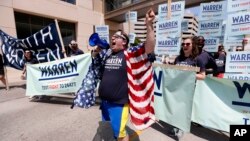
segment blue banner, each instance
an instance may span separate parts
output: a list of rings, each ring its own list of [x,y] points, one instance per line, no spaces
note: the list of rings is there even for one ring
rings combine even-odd
[[[42,29],[36,33],[31,36],[24,39],[18,39],[10,36],[1,30],[0,31],[0,36],[2,40],[3,44],[1,45],[1,49],[3,54],[4,62],[4,64],[17,69],[23,69],[25,63],[24,56],[24,52],[25,50],[29,50],[34,54],[36,59],[41,63],[42,62],[49,62],[51,61],[60,59],[64,57],[62,51],[62,46],[59,39],[59,35],[56,28],[56,25],[57,24],[53,23],[48,26]]]

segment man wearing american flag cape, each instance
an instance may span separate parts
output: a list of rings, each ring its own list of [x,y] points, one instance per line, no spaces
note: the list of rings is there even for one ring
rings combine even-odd
[[[138,45],[139,46],[128,47],[129,39],[126,33],[119,29],[111,38],[110,48],[106,49],[101,49],[100,47],[96,46],[92,53],[92,63],[86,76],[83,81],[82,86],[77,93],[77,95],[74,101],[74,105],[81,107],[87,108],[93,105],[95,99],[94,95],[96,86],[99,78],[100,82],[98,93],[101,99],[101,104],[100,108],[102,112],[102,121],[110,121],[113,131],[115,139],[119,141],[128,141],[129,137],[125,128],[130,114],[131,121],[137,130],[144,130],[155,122],[155,116],[153,106],[154,99],[153,94],[154,87],[152,65],[147,55],[154,51],[155,43],[155,35],[153,26],[153,22],[156,16],[151,8],[146,14],[146,19],[145,21],[147,29],[147,33],[146,42]]]

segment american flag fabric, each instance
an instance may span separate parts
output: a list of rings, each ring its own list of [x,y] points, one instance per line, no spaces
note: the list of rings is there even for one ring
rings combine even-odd
[[[0,39],[3,41],[2,45],[0,45],[0,49],[2,50],[4,61],[4,65],[6,65],[12,67],[16,69],[22,70],[24,66],[25,62],[24,57],[24,52],[25,50],[29,50],[34,54],[35,54],[36,59],[41,63],[43,62],[47,62],[64,58],[64,56],[62,52],[62,44],[60,43],[59,36],[55,23],[52,23],[29,37],[22,39],[18,39],[11,36],[4,32],[4,31],[0,30]]]
[[[102,74],[101,73],[102,66],[103,66],[107,57],[109,57],[112,52],[110,48],[109,50],[104,50],[100,53],[98,57],[92,58],[92,62],[86,75],[82,82],[82,84],[78,91],[77,90],[76,96],[74,99],[71,107],[73,110],[74,106],[76,106],[87,109],[95,104],[95,96],[97,84]]]
[[[145,129],[151,126],[156,120],[153,106],[154,98],[154,92],[153,71],[151,62],[148,60],[148,56],[145,52],[145,49],[142,43],[141,45],[132,47],[124,51],[126,58],[127,69],[129,96],[129,101],[131,120],[132,124],[134,125],[136,129],[141,130]],[[82,87],[78,90],[76,98],[74,100],[72,107],[77,106],[83,108],[88,108],[94,104],[89,103],[89,100],[94,100],[93,97],[96,91],[96,84],[97,80],[92,80],[101,78],[102,74],[102,69],[105,64],[105,60],[112,54],[111,49],[107,50],[103,50],[99,55],[101,56],[96,57],[90,66],[88,72],[86,76],[83,80]]]
[[[153,104],[154,102],[154,87],[153,74],[152,63],[148,60],[148,56],[145,52],[145,49],[142,44],[138,46],[132,47],[125,51],[126,60],[127,68],[129,95],[129,101],[131,120],[132,124],[134,125],[136,129],[141,130],[145,129],[151,126],[156,121]]]

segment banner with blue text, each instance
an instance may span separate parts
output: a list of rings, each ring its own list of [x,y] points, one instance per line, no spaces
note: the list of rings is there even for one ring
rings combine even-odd
[[[249,124],[250,116],[250,109],[249,111],[250,103],[250,94],[249,92],[250,88],[250,84],[245,81],[236,80],[234,81],[226,79],[220,79],[212,77],[207,77],[204,81],[197,80],[193,103],[192,120],[193,121],[205,126],[224,131],[229,132],[230,125],[240,125]]]
[[[89,53],[84,54],[76,56],[59,60],[50,62],[32,65],[27,65],[27,85],[26,94],[27,96],[38,95],[49,95],[53,94],[66,93],[75,92],[80,88],[82,81],[86,74],[88,70],[89,66],[91,62],[91,57]]]

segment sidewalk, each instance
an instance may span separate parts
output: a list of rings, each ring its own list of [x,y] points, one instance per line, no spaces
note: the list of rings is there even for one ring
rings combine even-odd
[[[9,85],[10,86],[22,84],[25,84],[26,82],[26,81],[21,79],[22,70],[18,70],[10,67],[6,67],[7,73],[7,81]],[[0,81],[0,88],[3,88],[4,86]]]

